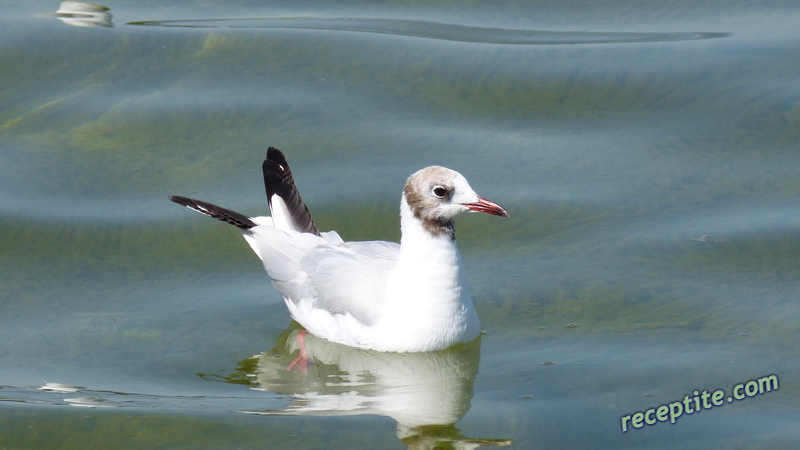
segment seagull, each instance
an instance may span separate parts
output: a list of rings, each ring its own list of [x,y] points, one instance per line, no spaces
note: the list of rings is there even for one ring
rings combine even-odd
[[[510,217],[504,208],[477,195],[460,173],[440,166],[432,166],[420,170],[409,177],[403,190],[400,209],[402,235],[400,244],[383,241],[346,242],[334,231],[320,232],[300,196],[283,153],[271,146],[262,167],[271,216],[251,217],[202,201],[180,196],[169,196],[170,201],[238,227],[253,250],[261,260],[274,286],[283,297],[292,318],[313,335],[348,346],[386,352],[422,352],[439,350],[476,339],[480,332],[480,323],[467,288],[455,236],[454,217],[465,212],[481,212],[503,217]]]

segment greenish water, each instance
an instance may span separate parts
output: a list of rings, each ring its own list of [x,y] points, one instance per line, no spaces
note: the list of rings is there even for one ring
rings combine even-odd
[[[794,2],[512,2],[503,4],[435,2],[120,2],[109,5],[113,27],[74,27],[53,16],[59,2],[5,4],[0,55],[0,371],[0,448],[445,448],[473,444],[561,448],[669,448],[701,445],[716,448],[787,448],[797,441],[800,218],[796,195],[800,190],[800,114],[796,25],[800,10]],[[472,346],[409,359],[320,344],[308,372],[284,370],[297,355],[291,320],[257,260],[236,230],[177,207],[165,199],[170,194],[194,196],[253,216],[265,212],[260,165],[268,145],[282,148],[320,229],[336,229],[346,240],[399,239],[399,192],[409,173],[436,163],[461,171],[480,194],[507,207],[512,219],[466,216],[458,222],[458,241],[485,334]],[[622,433],[620,418],[683,399],[695,391],[725,389],[776,373],[780,389]]]

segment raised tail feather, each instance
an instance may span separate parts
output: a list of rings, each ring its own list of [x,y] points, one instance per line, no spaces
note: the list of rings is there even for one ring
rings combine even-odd
[[[287,226],[296,231],[321,235],[313,221],[310,212],[300,196],[293,179],[291,171],[282,152],[274,147],[270,147],[267,152],[267,157],[262,166],[264,178],[266,193],[273,219],[278,227],[279,217],[286,221]],[[276,204],[274,196],[284,204]]]
[[[247,230],[258,225],[246,216],[234,211],[214,205],[210,203],[181,196],[170,196],[169,199],[176,203],[206,215],[236,226],[241,229]]]

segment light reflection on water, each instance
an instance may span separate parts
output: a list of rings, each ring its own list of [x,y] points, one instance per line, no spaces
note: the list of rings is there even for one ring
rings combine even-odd
[[[0,422],[18,434],[0,433],[0,446],[46,447],[63,440],[61,429],[74,430],[76,448],[102,434],[108,446],[120,447],[129,437],[122,429],[145,431],[127,445],[257,446],[267,442],[294,448],[450,445],[457,440],[492,438],[529,447],[666,447],[702,441],[754,446],[796,442],[797,363],[798,291],[798,119],[794,25],[797,5],[780,2],[763,6],[702,1],[692,6],[615,4],[560,5],[513,3],[489,12],[474,4],[457,11],[438,5],[356,5],[334,14],[325,5],[273,6],[275,19],[223,20],[264,16],[262,5],[232,4],[211,7],[187,2],[142,6],[120,2],[111,6],[116,28],[81,29],[35,15],[58,10],[57,3],[31,2],[29,16],[9,15],[1,28],[4,35],[0,170],[0,262],[4,274],[0,342],[0,406],[8,412]],[[255,215],[266,210],[258,167],[270,144],[287,152],[301,190],[321,228],[334,228],[347,239],[398,239],[398,192],[408,174],[431,163],[462,171],[479,191],[508,207],[513,219],[502,223],[471,216],[458,222],[458,240],[485,333],[464,364],[449,364],[454,380],[411,367],[423,387],[436,387],[428,400],[450,393],[454,410],[445,424],[408,426],[376,405],[403,399],[382,389],[378,368],[354,390],[362,416],[276,416],[271,413],[316,408],[329,379],[347,379],[324,349],[309,374],[266,370],[266,364],[291,360],[289,318],[254,257],[235,230],[178,211],[165,196],[182,192]],[[725,388],[772,372],[782,377],[779,392],[622,435],[617,426],[620,416],[681,398],[695,389]],[[49,383],[78,386],[76,393],[37,389]],[[289,377],[277,385],[266,373]]]
[[[538,45],[635,43],[677,41],[728,37],[727,33],[643,33],[621,32],[570,32],[473,27],[424,21],[366,18],[341,18],[337,19],[319,18],[246,18],[242,19],[218,19],[151,21],[132,22],[128,25],[197,28],[273,28],[326,30],[374,33],[489,44]]]

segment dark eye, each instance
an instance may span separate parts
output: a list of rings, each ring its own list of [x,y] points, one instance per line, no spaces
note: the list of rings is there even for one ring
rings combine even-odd
[[[444,187],[440,186],[435,186],[432,191],[435,196],[439,198],[444,198],[447,193],[447,191]]]

